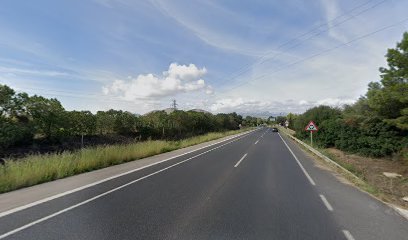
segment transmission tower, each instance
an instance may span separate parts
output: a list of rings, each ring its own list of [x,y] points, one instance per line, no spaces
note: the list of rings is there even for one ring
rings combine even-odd
[[[171,104],[171,108],[175,110],[177,110],[177,106],[178,104],[177,105],[176,99],[173,99]]]

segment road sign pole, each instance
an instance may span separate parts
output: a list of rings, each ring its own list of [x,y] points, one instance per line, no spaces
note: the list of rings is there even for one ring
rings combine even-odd
[[[310,144],[313,148],[313,133],[314,131],[318,131],[318,128],[316,124],[312,121],[310,121],[308,125],[305,128],[305,130],[310,132]]]

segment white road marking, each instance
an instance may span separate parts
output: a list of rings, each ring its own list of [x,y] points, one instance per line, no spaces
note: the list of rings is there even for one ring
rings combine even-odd
[[[347,240],[355,240],[355,239],[348,230],[342,230],[342,231],[345,236]]]
[[[258,140],[254,143],[256,144],[260,141]]]
[[[326,196],[319,194],[321,195],[319,195],[322,200],[324,204],[327,208],[329,211],[333,211],[333,207],[331,205],[325,197]]]
[[[292,155],[295,159],[298,164],[303,172],[306,176],[309,181],[312,185],[316,185],[314,181],[305,169],[296,156],[286,142],[281,136],[279,133],[278,134],[283,142],[286,146]]]
[[[74,189],[57,194],[37,201],[18,207],[5,211],[0,213],[0,218],[13,213],[32,207],[52,200],[71,194],[82,190],[105,182],[111,180],[118,178],[125,175],[153,166],[173,159],[192,153],[212,146],[232,139],[245,135],[250,134],[258,129],[246,132],[236,136],[231,137],[221,141],[193,150],[172,157],[135,169],[119,174],[94,182]]]
[[[260,138],[264,138],[263,137],[265,134],[266,133],[269,131],[267,129],[261,136]]]
[[[171,165],[167,167],[147,175],[132,181],[110,190],[103,193],[81,202],[44,217],[22,226],[6,233],[2,235],[0,235],[0,239],[3,239],[7,237],[23,230],[54,217],[71,210],[88,203],[100,198],[111,193],[119,190],[130,185],[152,176],[169,169],[198,157],[212,151],[234,142],[246,136],[247,135],[243,135],[231,141],[196,155]]]
[[[246,158],[247,154],[247,153],[234,165],[235,169],[241,162],[242,161]]]

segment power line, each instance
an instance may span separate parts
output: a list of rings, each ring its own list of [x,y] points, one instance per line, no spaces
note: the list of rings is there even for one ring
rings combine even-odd
[[[269,61],[276,58],[277,56],[281,55],[289,50],[301,45],[304,42],[309,40],[314,37],[315,37],[348,21],[374,8],[389,0],[383,0],[373,5],[368,8],[364,9],[356,14],[351,16],[340,22],[334,25],[330,26],[323,30],[312,35],[305,39],[298,41],[298,43],[283,51],[279,52],[272,56],[272,58],[267,60],[263,60],[261,59],[269,55],[273,51],[270,51],[255,60],[251,63],[246,65],[237,71],[235,71],[239,73],[238,74],[228,79],[218,86],[222,86],[234,79],[242,75],[250,70],[252,66],[259,64],[263,64],[264,62]],[[300,38],[312,33],[316,30],[320,29],[320,27],[325,26],[330,23],[342,17],[347,15],[360,8],[374,1],[375,0],[370,0],[357,6],[346,12],[334,18],[329,21],[314,28],[296,37],[291,39],[280,45],[278,47],[275,51],[280,49],[290,43],[300,39]],[[245,70],[241,72],[241,70]]]
[[[363,10],[355,15],[353,15],[348,18],[327,28],[326,30],[322,31],[319,32],[301,41],[282,52],[279,53],[275,55],[270,59],[265,60],[260,63],[261,64],[262,64],[268,61],[272,60],[276,57],[289,50],[293,49],[302,44],[302,42],[308,41],[309,40],[323,33],[348,21],[370,10],[387,1],[389,0],[383,0],[372,6],[368,8]]]
[[[345,43],[340,44],[328,49],[326,49],[310,56],[294,62],[290,63],[279,68],[274,71],[271,72],[243,82],[240,84],[231,88],[226,91],[220,91],[223,92],[227,92],[240,87],[247,84],[251,81],[258,80],[270,75],[281,71],[289,67],[322,55],[337,49],[348,45],[351,43],[355,42],[380,32],[396,26],[408,21],[408,18],[405,18],[405,19],[378,29],[369,33],[360,36],[349,41]]]
[[[366,2],[353,8],[342,14],[332,19],[327,22],[323,23],[312,29],[302,34],[295,37],[279,46],[278,49],[279,49],[284,46],[305,36],[310,33],[314,32],[314,31],[319,29],[322,27],[326,26],[330,23],[344,16],[348,15],[353,12],[353,11],[370,3],[371,2],[376,1],[374,0],[370,0]]]

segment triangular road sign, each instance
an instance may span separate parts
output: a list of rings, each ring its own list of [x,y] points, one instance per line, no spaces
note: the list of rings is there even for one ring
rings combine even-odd
[[[317,125],[312,121],[309,122],[309,123],[305,128],[306,131],[317,131],[318,129]]]

